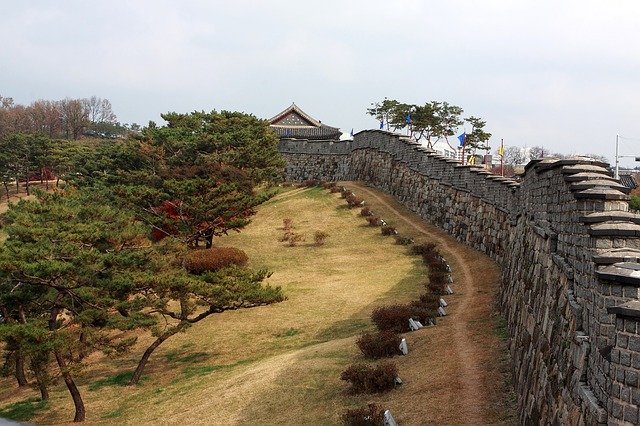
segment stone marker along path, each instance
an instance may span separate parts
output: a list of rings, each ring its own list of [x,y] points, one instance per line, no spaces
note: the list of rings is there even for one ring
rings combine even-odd
[[[415,215],[402,212],[397,203],[392,197],[358,182],[344,182],[344,186],[352,190],[365,200],[370,200],[375,204],[380,204],[390,210],[414,232],[421,235],[425,240],[436,243],[439,250],[453,267],[455,301],[449,303],[447,310],[448,314],[444,327],[450,329],[450,348],[447,352],[446,363],[453,363],[461,368],[456,377],[451,377],[452,386],[438,391],[451,393],[445,399],[451,401],[451,410],[462,410],[464,419],[468,419],[468,424],[489,424],[497,422],[491,420],[488,411],[491,406],[496,404],[495,397],[495,385],[486,381],[496,379],[495,374],[487,374],[487,352],[493,348],[487,348],[489,342],[478,341],[476,337],[477,330],[475,324],[493,315],[493,293],[486,288],[486,276],[474,272],[481,268],[480,262],[493,263],[490,259],[478,253],[471,264],[468,253],[474,250],[468,247],[460,248],[461,244],[454,241],[448,234],[422,220]]]

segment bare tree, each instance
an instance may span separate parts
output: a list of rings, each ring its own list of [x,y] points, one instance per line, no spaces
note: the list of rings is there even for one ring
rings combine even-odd
[[[114,124],[117,120],[116,114],[113,112],[111,102],[107,99],[102,99],[93,95],[91,98],[86,98],[82,100],[88,114],[88,119],[92,124],[103,123],[109,123]]]
[[[80,100],[74,99],[66,98],[58,102],[58,106],[61,116],[62,125],[68,139],[69,138],[78,139],[82,134],[83,130],[89,123],[89,114],[85,104]]]
[[[509,146],[504,148],[503,163],[510,165],[521,165],[529,160],[521,148],[516,146]]]

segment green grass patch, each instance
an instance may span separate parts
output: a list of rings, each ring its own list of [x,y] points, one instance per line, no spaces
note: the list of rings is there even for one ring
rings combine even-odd
[[[200,362],[207,358],[208,358],[209,354],[205,352],[197,352],[192,354],[182,355],[176,352],[171,352],[166,355],[167,362],[180,362],[184,363],[189,362]]]
[[[509,336],[507,328],[507,322],[503,319],[501,318],[497,323],[494,330],[496,335],[502,340],[506,340],[510,337]]]
[[[90,385],[88,389],[91,391],[95,391],[107,386],[127,386],[133,376],[133,372],[125,372],[127,373],[122,373],[102,379]],[[140,384],[143,379],[137,383]]]
[[[283,332],[273,334],[273,337],[280,338],[287,337],[291,337],[299,334],[303,332],[302,331],[294,329],[289,329]]]
[[[44,401],[38,398],[29,398],[29,399],[11,404],[4,407],[0,408],[0,417],[11,420],[21,422],[27,421],[40,411],[44,410],[47,406],[47,401]]]
[[[186,378],[190,378],[196,376],[203,376],[215,371],[223,369],[232,368],[240,365],[250,363],[256,359],[249,359],[241,360],[235,363],[231,364],[224,365],[202,366],[191,366],[185,367],[182,371]]]
[[[114,411],[106,414],[101,417],[105,419],[118,417],[122,415],[122,409],[118,409]]]

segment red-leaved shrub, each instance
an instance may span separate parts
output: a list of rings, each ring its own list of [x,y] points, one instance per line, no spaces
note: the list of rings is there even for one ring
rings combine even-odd
[[[369,225],[372,226],[378,226],[379,224],[379,217],[377,216],[367,216],[366,219]]]
[[[382,225],[381,230],[382,235],[393,235],[397,234],[397,231],[395,227],[391,226],[383,226]]]
[[[364,217],[371,216],[372,216],[372,214],[371,209],[367,206],[366,206],[362,208],[360,212],[360,215]]]
[[[426,253],[432,252],[436,251],[435,250],[436,245],[433,243],[423,243],[421,244],[417,244],[411,247],[410,252],[411,254],[416,255],[422,255]]]
[[[356,342],[356,344],[366,358],[375,359],[386,357],[390,357],[399,354],[399,346],[401,342],[401,336],[394,331],[385,330],[375,333],[363,333]]]
[[[366,407],[361,407],[353,409],[348,409],[341,417],[344,426],[385,426],[384,415],[384,409],[378,404],[371,403]]]
[[[357,393],[365,392],[368,393],[381,393],[395,388],[395,380],[398,375],[398,369],[394,362],[384,362],[375,367],[363,364],[356,364],[349,366],[346,370],[341,373],[341,379],[350,382],[352,386],[352,392]]]
[[[209,249],[195,250],[190,251],[185,258],[185,267],[188,272],[198,275],[210,271],[215,271],[232,265],[245,266],[248,260],[248,257],[245,252],[239,249],[230,247],[214,247]]]

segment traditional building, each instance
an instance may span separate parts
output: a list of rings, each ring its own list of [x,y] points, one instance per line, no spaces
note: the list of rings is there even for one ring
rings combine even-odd
[[[313,118],[304,112],[293,102],[292,105],[269,120],[271,124],[270,126],[281,140],[286,139],[306,140],[315,141],[339,141],[342,134],[339,128],[328,126]]]

